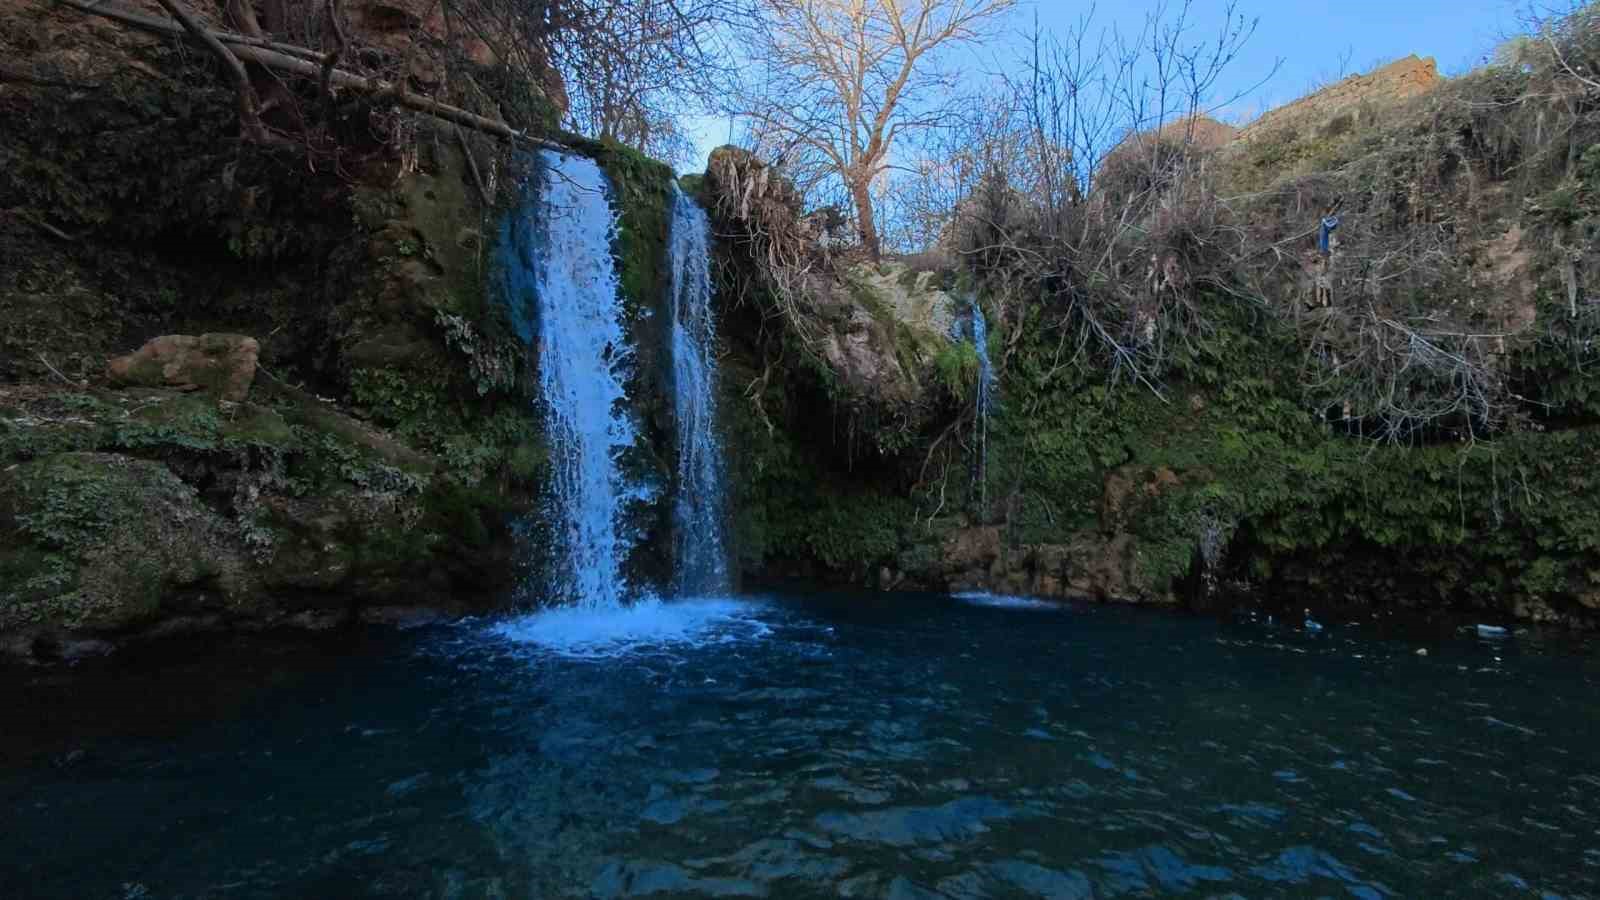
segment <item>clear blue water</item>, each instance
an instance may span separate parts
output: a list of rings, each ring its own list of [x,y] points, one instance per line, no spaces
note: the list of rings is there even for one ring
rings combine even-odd
[[[1600,895],[1600,667],[1591,644],[1446,633],[1392,635],[1327,619],[1322,633],[1120,609],[922,597],[833,595],[672,604],[600,621],[533,618],[512,629],[479,623],[318,639],[210,639],[151,647],[111,668],[8,673],[0,688],[0,893],[9,898],[839,896],[901,898],[1196,896],[1468,897]]]

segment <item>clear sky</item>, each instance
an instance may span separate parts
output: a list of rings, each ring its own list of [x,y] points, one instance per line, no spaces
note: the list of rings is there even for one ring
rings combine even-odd
[[[1455,75],[1478,65],[1504,35],[1516,31],[1516,0],[1300,0],[1239,0],[1239,11],[1260,21],[1256,31],[1219,86],[1219,94],[1232,95],[1261,81],[1281,58],[1282,64],[1271,79],[1219,115],[1233,121],[1248,120],[1266,109],[1288,102],[1339,76],[1342,57],[1349,56],[1345,75],[1364,71],[1377,64],[1410,54],[1436,58],[1442,75]],[[982,50],[988,66],[1005,63],[1009,45],[1018,45],[1035,12],[1044,26],[1064,31],[1090,7],[1079,0],[1034,0],[1024,3],[1011,32]],[[1096,5],[1096,23],[1135,33],[1157,0],[1106,0]],[[1196,35],[1219,28],[1225,0],[1194,0],[1191,13]],[[706,119],[697,124],[702,154],[729,139],[727,120]],[[1169,9],[1181,0],[1166,0]]]

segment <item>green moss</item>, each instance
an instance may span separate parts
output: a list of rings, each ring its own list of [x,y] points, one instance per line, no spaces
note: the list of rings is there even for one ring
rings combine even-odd
[[[197,451],[211,451],[220,448],[223,438],[223,421],[214,401],[200,395],[186,395],[136,409],[128,420],[116,427],[116,445],[122,448],[134,450],[157,447],[171,447]]]
[[[10,511],[0,518],[0,571],[12,576],[0,585],[0,630],[29,625],[112,628],[142,621],[155,614],[165,590],[219,576],[227,566],[227,551],[209,544],[203,512],[194,493],[161,464],[102,454],[62,453],[19,466],[0,477],[0,508]]]
[[[693,199],[703,208],[710,209],[713,203],[704,174],[690,174],[679,177],[678,183],[681,190],[687,195]]]
[[[671,187],[675,179],[671,168],[628,147],[612,142],[591,143],[582,148],[591,152],[610,182],[613,191],[612,202],[619,215],[619,228],[614,253],[617,259],[621,287],[630,318],[637,318],[641,310],[658,307],[668,282],[666,268],[670,221]]]
[[[980,361],[975,347],[969,341],[947,343],[939,349],[934,358],[934,371],[940,383],[951,396],[964,403],[970,398],[976,386],[980,371]]]
[[[21,534],[39,546],[55,552],[65,552],[92,542],[115,524],[122,506],[129,500],[124,486],[108,476],[107,469],[93,457],[80,454],[59,454],[22,468],[15,480],[18,505],[15,520]]]
[[[295,442],[294,433],[280,413],[270,408],[248,403],[224,420],[222,432],[223,445],[225,449],[258,448],[281,450],[292,448]]]
[[[95,424],[75,421],[49,420],[41,421],[37,418],[0,411],[0,470],[11,464],[63,452],[93,449],[102,444],[102,429]]]
[[[1502,606],[1519,596],[1572,597],[1586,589],[1581,577],[1600,547],[1600,515],[1580,499],[1600,483],[1591,473],[1600,461],[1600,443],[1591,429],[1509,434],[1489,443],[1375,448],[1345,436],[1307,412],[1291,386],[1274,377],[1291,351],[1290,336],[1232,327],[1220,339],[1232,352],[1201,349],[1177,373],[1188,378],[1165,384],[1167,403],[1138,385],[1107,389],[1090,373],[1042,378],[1043,355],[1025,351],[1015,359],[991,437],[991,496],[1016,495],[1008,537],[1017,542],[1063,542],[1082,528],[1123,528],[1138,540],[1139,578],[1151,591],[1165,591],[1193,565],[1201,527],[1210,525],[1234,543],[1237,565],[1254,566],[1257,575],[1284,575],[1282,561],[1313,557],[1334,568],[1355,560],[1390,559],[1392,568],[1431,578],[1435,598]],[[1113,470],[1126,474],[1119,523],[1104,520],[1107,478]],[[1354,563],[1339,579],[1348,592],[1376,589]],[[1170,473],[1173,483],[1157,484],[1148,477],[1158,471]]]

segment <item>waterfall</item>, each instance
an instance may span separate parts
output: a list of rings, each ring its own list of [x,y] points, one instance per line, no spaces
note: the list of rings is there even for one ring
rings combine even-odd
[[[980,496],[980,510],[987,512],[986,477],[987,451],[987,424],[990,410],[993,375],[988,347],[986,319],[975,297],[970,302],[972,325],[972,335],[979,363],[979,372],[975,395],[975,442],[977,450],[976,475]]]
[[[678,490],[675,511],[676,590],[681,594],[706,595],[725,594],[731,587],[723,533],[725,481],[715,413],[717,372],[714,351],[715,330],[710,305],[712,290],[709,265],[709,222],[703,209],[674,186],[671,232],[671,320],[670,343],[678,457]]]
[[[617,455],[634,443],[635,431],[624,406],[624,385],[632,354],[620,319],[619,282],[611,249],[619,224],[609,201],[610,188],[604,174],[591,159],[542,151],[521,212],[508,218],[501,253],[512,317],[522,338],[538,349],[540,395],[553,469],[551,518],[556,546],[546,599],[588,609],[620,608],[626,592],[622,566],[632,543],[621,534],[623,506],[633,495],[619,471]]]

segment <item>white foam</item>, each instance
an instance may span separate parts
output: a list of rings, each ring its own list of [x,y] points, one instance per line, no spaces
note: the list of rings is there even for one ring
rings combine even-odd
[[[675,647],[707,645],[757,639],[770,633],[770,628],[756,616],[756,604],[725,598],[689,598],[666,601],[651,596],[620,607],[555,607],[497,623],[489,629],[496,636],[565,657],[605,659]]]
[[[953,593],[953,597],[967,604],[995,608],[1008,609],[1059,610],[1063,608],[1062,604],[1037,598],[1016,596],[1000,595],[978,591]]]

